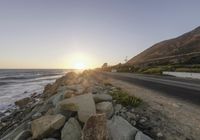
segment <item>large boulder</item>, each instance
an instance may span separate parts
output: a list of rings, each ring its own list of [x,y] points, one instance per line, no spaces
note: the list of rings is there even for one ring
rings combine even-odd
[[[137,133],[135,137],[135,140],[152,140],[150,137],[144,134],[140,131],[138,132]]]
[[[114,111],[113,106],[111,102],[102,102],[97,104],[96,105],[96,110],[101,113],[106,113],[107,118],[109,118],[113,115]]]
[[[104,114],[99,114],[97,115],[91,116],[85,124],[84,128],[83,129],[83,139],[86,140],[107,140],[109,139],[107,127],[107,122],[106,115]]]
[[[115,116],[111,119],[113,120],[108,120],[107,127],[108,125],[109,135],[112,140],[134,140],[136,134],[138,130],[135,128],[124,119],[122,117],[118,116]]]
[[[78,121],[74,118],[70,118],[66,124],[64,126],[61,132],[61,140],[81,140],[81,127]]]
[[[69,98],[64,100],[59,103],[57,108],[58,108],[63,111],[77,111],[78,113],[78,117],[81,122],[86,122],[91,115],[95,115],[96,114],[96,110],[94,101],[91,93],[87,93],[89,94],[85,94]]]
[[[47,101],[49,103],[54,105],[55,106],[56,106],[58,102],[66,98],[70,98],[71,96],[75,94],[75,91],[68,89],[68,86],[62,86],[58,88],[57,94],[54,95],[50,97]]]
[[[97,103],[105,101],[112,101],[112,96],[111,96],[107,94],[94,94],[93,96],[95,103]]]
[[[70,72],[68,73],[64,76],[58,79],[57,79],[55,83],[51,85],[52,84],[49,84],[45,87],[44,92],[43,92],[46,97],[49,97],[57,93],[59,88],[62,86],[64,86],[68,85],[73,84],[75,80],[74,79],[78,76],[77,74],[73,72]]]
[[[25,107],[27,104],[31,102],[31,98],[30,97],[26,97],[26,98],[21,99],[15,102],[15,105],[19,106],[21,108]]]
[[[45,137],[49,135],[59,129],[64,125],[65,121],[65,117],[62,115],[47,115],[45,116],[44,116],[40,118],[33,121],[32,120],[31,128],[33,136],[32,138],[35,139],[40,139]]]
[[[85,94],[83,93],[87,90],[86,89],[82,84],[73,84],[75,85],[70,85],[66,86],[69,87],[67,88],[76,92],[76,94],[80,95],[81,94]]]

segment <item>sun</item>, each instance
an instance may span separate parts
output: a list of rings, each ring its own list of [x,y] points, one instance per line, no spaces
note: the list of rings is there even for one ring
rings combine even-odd
[[[94,68],[95,66],[95,61],[93,57],[91,57],[91,55],[81,52],[79,52],[71,54],[66,58],[68,63],[67,62],[67,67],[69,68],[82,70],[83,69],[87,69]]]
[[[77,62],[74,64],[74,68],[77,69],[86,69],[87,67],[85,63],[83,62]]]

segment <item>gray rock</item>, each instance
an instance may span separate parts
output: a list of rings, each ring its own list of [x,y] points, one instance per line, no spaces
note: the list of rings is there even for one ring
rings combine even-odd
[[[44,138],[46,139],[42,139],[45,140],[58,140],[54,138]]]
[[[66,124],[64,126],[61,132],[61,140],[81,140],[81,127],[77,120],[74,118],[70,118]]]
[[[26,140],[32,136],[32,134],[30,130],[25,130],[21,132],[13,139],[16,140]]]
[[[131,113],[135,113],[135,109],[133,107],[130,111]]]
[[[128,112],[126,112],[127,119],[130,120],[135,120],[136,119],[136,115],[132,113]]]
[[[67,110],[66,108],[62,108],[59,103],[53,110],[54,114],[61,114],[66,117],[66,120],[68,120],[71,116],[73,112],[74,111]]]
[[[84,86],[80,84],[77,85],[77,84],[73,85],[69,85],[66,87],[70,90],[72,90],[76,91],[76,93],[80,95],[80,94],[84,94],[85,90],[86,90]]]
[[[53,107],[53,105],[49,103],[45,102],[44,104],[39,107],[40,108],[35,110],[35,111],[43,114],[44,113],[46,113],[49,109]]]
[[[118,112],[122,109],[122,105],[120,104],[116,104],[114,107],[115,113],[120,113]]]
[[[138,132],[137,133],[135,137],[135,140],[152,140],[150,137],[144,134],[140,131]]]
[[[127,120],[127,116],[125,112],[121,112],[120,114],[119,112],[119,116],[120,116],[125,119]]]
[[[103,112],[103,114],[99,114],[91,116],[85,124],[83,130],[83,140],[107,140],[109,139],[107,127],[107,121],[106,116]]]
[[[94,101],[91,93],[87,93],[89,94],[85,94],[77,96],[72,97],[64,100],[59,103],[57,108],[63,111],[78,111],[78,117],[80,121],[85,122],[86,122],[91,115],[95,115],[96,113],[96,109]]]
[[[53,107],[53,105],[49,103],[44,102],[46,103],[36,105],[31,112],[27,115],[26,116],[24,119],[24,120],[28,120],[31,119],[34,114],[39,113],[45,114],[49,109]]]
[[[50,97],[47,102],[50,103],[51,103],[54,105],[52,106],[56,106],[58,102],[64,99],[64,97],[63,97],[65,92],[63,91],[61,92],[60,92]]]
[[[159,138],[162,138],[163,136],[164,135],[160,132],[159,132],[155,135]]]
[[[97,103],[96,106],[96,110],[101,113],[106,113],[107,118],[113,117],[112,116],[114,111],[113,106],[111,102],[99,102],[101,103]]]
[[[113,140],[132,140],[134,139],[136,134],[138,130],[126,121],[126,120],[119,116],[114,116],[111,121],[110,119],[107,124],[109,132],[110,138]]]
[[[42,114],[38,112],[36,113],[32,116],[32,118],[33,120],[37,119],[42,116]]]
[[[126,113],[127,111],[128,110],[124,107],[122,107],[122,110],[121,108],[120,113]]]
[[[94,94],[93,96],[95,103],[97,103],[105,101],[112,101],[112,96],[111,96],[107,94]]]
[[[144,123],[148,120],[147,119],[146,117],[142,117],[139,119],[139,123],[143,124]]]
[[[65,121],[65,117],[62,115],[48,115],[44,116],[40,118],[33,121],[32,120],[31,128],[33,136],[33,139],[40,139],[45,137],[49,135],[59,129],[64,125]]]
[[[135,126],[137,124],[135,120],[132,120],[130,121],[131,125]]]
[[[20,125],[16,128],[1,139],[2,140],[14,140],[14,138],[18,136],[22,131],[26,130],[30,130],[31,126],[29,122],[24,122],[24,123]]]

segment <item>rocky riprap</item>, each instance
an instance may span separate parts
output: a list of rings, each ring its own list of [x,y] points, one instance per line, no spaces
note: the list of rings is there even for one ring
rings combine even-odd
[[[42,95],[36,97],[40,100],[35,101],[35,98],[30,97],[19,101],[16,103],[21,107],[14,111],[8,116],[1,119],[0,132],[0,139],[3,140],[151,140],[150,136],[155,136],[146,130],[142,132],[140,125],[144,125],[148,120],[148,118],[137,114],[134,107],[130,106],[123,106],[113,99],[109,93],[118,90],[117,88],[105,83],[97,78],[97,76],[92,72],[85,71],[84,73],[78,74],[72,72],[57,80],[54,84],[46,86]],[[145,134],[150,134],[149,136]]]

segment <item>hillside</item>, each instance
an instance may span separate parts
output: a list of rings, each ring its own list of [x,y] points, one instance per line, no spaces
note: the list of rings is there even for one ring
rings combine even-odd
[[[139,65],[143,65],[162,64],[176,64],[185,63],[189,64],[200,63],[200,27],[197,28],[176,38],[170,39],[171,40],[166,40],[156,44],[139,54],[128,61],[127,64]]]

